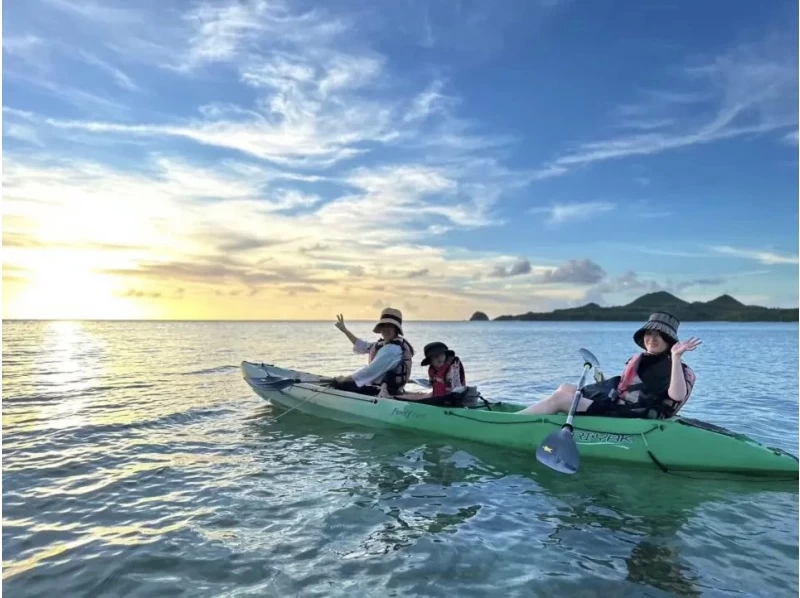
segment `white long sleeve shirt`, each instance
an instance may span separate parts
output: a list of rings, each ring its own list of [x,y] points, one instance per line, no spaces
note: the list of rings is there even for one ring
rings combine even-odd
[[[357,386],[361,387],[370,384],[374,384],[378,385],[382,383],[386,373],[398,366],[401,362],[403,357],[403,351],[401,347],[395,344],[386,344],[377,352],[373,361],[352,374],[352,377]],[[361,354],[368,354],[375,343],[364,341],[358,338],[353,347],[354,353]]]

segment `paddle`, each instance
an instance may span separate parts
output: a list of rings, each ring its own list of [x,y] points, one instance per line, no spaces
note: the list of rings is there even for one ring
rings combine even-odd
[[[541,443],[536,452],[536,457],[539,462],[556,471],[568,474],[573,474],[577,472],[580,466],[580,460],[573,434],[573,421],[581,396],[581,391],[584,385],[589,369],[599,367],[599,362],[593,354],[585,349],[580,349],[580,353],[584,361],[584,369],[577,387],[576,392],[565,423],[560,430],[552,433]]]
[[[302,380],[298,378],[285,378],[269,375],[262,378],[255,378],[250,380],[251,384],[255,385],[264,390],[273,391],[279,391],[299,383],[308,383],[323,386],[327,386],[333,383],[333,379],[323,378],[312,380]]]

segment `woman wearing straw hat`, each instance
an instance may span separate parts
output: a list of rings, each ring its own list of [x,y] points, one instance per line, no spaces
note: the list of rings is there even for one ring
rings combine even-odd
[[[401,311],[387,306],[382,312],[380,318],[373,331],[382,337],[374,342],[369,342],[358,338],[347,329],[342,314],[337,315],[336,327],[345,334],[352,343],[354,352],[368,355],[368,365],[349,375],[335,377],[332,382],[336,388],[349,391],[384,396],[389,396],[403,393],[411,374],[414,349],[403,336]]]
[[[634,333],[632,340],[645,351],[628,360],[622,375],[582,388],[577,413],[596,416],[656,418],[664,418],[674,416],[689,398],[696,379],[693,369],[682,363],[682,357],[685,352],[694,350],[703,342],[694,337],[680,342],[677,332],[680,322],[675,316],[664,312],[657,312],[650,315],[649,320]],[[576,391],[575,385],[563,384],[549,397],[519,412],[523,414],[552,414],[569,411]]]

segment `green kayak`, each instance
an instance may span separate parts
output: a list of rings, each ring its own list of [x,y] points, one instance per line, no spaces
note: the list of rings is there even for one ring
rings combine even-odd
[[[240,364],[244,379],[256,393],[276,406],[342,422],[384,427],[395,427],[448,436],[527,452],[533,457],[538,446],[550,433],[559,429],[567,418],[563,415],[516,415],[523,406],[499,403],[468,408],[438,407],[387,398],[380,398],[342,391],[318,384],[320,377],[309,373],[246,361]],[[579,416],[574,419],[574,434],[581,460],[588,462],[615,462],[656,467],[669,471],[733,473],[760,477],[798,479],[798,459],[785,451],[765,446],[746,436],[700,421],[679,417],[665,420]]]

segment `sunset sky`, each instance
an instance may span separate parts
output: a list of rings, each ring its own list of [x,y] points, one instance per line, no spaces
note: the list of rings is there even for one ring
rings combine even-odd
[[[798,125],[797,2],[740,2],[610,3],[573,0],[518,0],[499,3],[425,0],[317,2],[28,0],[3,5],[3,318],[290,319],[373,319],[385,304],[401,308],[407,319],[463,319],[479,308],[492,316],[588,303],[621,304],[651,290],[668,290],[687,300],[706,300],[727,292],[748,303],[786,307],[798,305]]]

